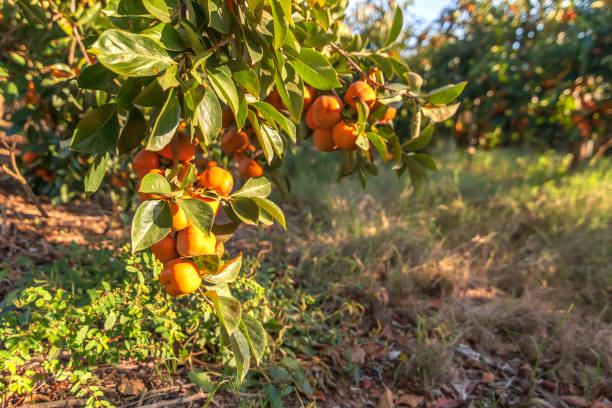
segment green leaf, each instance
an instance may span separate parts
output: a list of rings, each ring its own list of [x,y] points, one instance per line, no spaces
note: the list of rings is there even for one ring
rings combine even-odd
[[[180,122],[181,109],[178,97],[175,94],[175,88],[172,88],[168,94],[167,98],[163,106],[158,109],[153,109],[157,113],[151,130],[151,135],[146,148],[153,151],[158,151],[162,149],[171,142],[172,139]]]
[[[425,174],[425,170],[421,164],[414,157],[410,156],[406,156],[405,161],[410,174],[411,182],[417,192],[421,189],[425,182],[426,175]]]
[[[384,46],[388,46],[396,40],[401,32],[403,25],[403,14],[401,8],[397,5],[395,12],[391,28],[390,29],[386,40],[385,41]]]
[[[247,339],[251,351],[255,358],[257,364],[259,364],[264,355],[267,345],[267,335],[261,323],[257,319],[250,315],[245,313],[246,314],[242,314],[242,320],[240,325],[240,329]]]
[[[166,236],[171,231],[172,223],[172,215],[168,203],[164,200],[147,200],[140,205],[136,211],[132,224],[131,232],[132,248],[132,252],[143,250],[158,242]]]
[[[422,153],[417,153],[412,156],[413,157],[418,160],[421,164],[433,171],[437,171],[437,166],[435,162],[432,157],[426,154]]]
[[[119,125],[116,108],[116,104],[106,104],[91,111],[80,121],[76,127],[71,143],[71,149],[75,151],[86,153],[103,153],[112,148],[115,144],[119,136]]]
[[[48,20],[44,11],[42,7],[29,0],[15,0],[21,10],[25,14],[27,19],[32,22],[38,22],[46,25],[48,24]]]
[[[139,146],[146,135],[147,127],[145,119],[141,111],[137,108],[134,107],[129,111],[126,123],[119,137],[118,144],[118,151],[120,155],[128,152]]]
[[[238,327],[241,319],[241,305],[239,301],[233,297],[221,296],[212,290],[209,295],[212,298],[216,313],[222,325],[227,330],[227,334],[231,336]]]
[[[337,74],[327,59],[320,53],[312,48],[302,47],[299,54],[293,59],[288,60],[289,64],[296,70],[299,75],[305,82],[318,89],[325,90],[336,88],[341,86],[338,80]]]
[[[254,130],[264,153],[264,155],[269,165],[271,163],[274,157],[274,149],[270,140],[267,133],[263,133],[260,126],[259,122],[255,113],[249,110],[248,117],[252,127]]]
[[[287,117],[283,115],[279,112],[271,105],[266,102],[257,101],[250,104],[254,106],[265,119],[271,123],[275,123],[283,129],[288,135],[293,142],[296,143],[296,127],[294,123],[290,121]]]
[[[108,331],[109,330],[115,325],[117,318],[117,316],[115,312],[113,311],[111,311],[107,317],[104,324],[104,329]]]
[[[126,109],[131,109],[133,105],[133,102],[137,96],[139,96],[145,83],[145,78],[139,77],[132,77],[125,80],[122,84],[116,96],[116,101],[118,105]]]
[[[440,105],[448,104],[454,100],[461,94],[467,83],[468,82],[464,81],[457,84],[450,84],[432,91],[424,95],[424,99],[428,102],[433,104]]]
[[[421,107],[421,111],[425,117],[429,118],[433,122],[442,122],[448,119],[454,115],[457,111],[460,105],[460,101],[456,103],[451,105],[437,106],[430,106],[426,105]]]
[[[93,90],[107,90],[113,79],[117,77],[117,74],[109,70],[99,63],[97,63],[92,65],[84,67],[79,76],[77,82],[79,88]]]
[[[108,161],[110,157],[109,152],[103,153],[98,153],[95,157],[84,179],[86,198],[92,197],[90,196],[97,191],[104,177],[106,170]]]
[[[166,4],[164,0],[142,0],[144,6],[149,13],[156,17],[161,21],[165,23],[170,23],[171,21],[170,17],[170,13]]]
[[[194,114],[194,118],[204,137],[205,141],[209,143],[217,138],[221,130],[222,124],[222,114],[220,105],[216,95],[211,88],[207,88],[202,99],[197,106]]]
[[[145,107],[149,107],[160,106],[161,101],[166,101],[168,92],[164,92],[160,85],[158,81],[152,80],[133,100],[133,104]],[[128,81],[132,79],[138,79],[136,78],[129,78]]]
[[[233,78],[237,83],[243,87],[250,93],[255,96],[259,96],[260,90],[259,81],[257,75],[253,69],[249,67],[250,66],[243,61],[237,60],[232,60],[227,64],[229,68],[232,73]]]
[[[75,338],[75,343],[78,345],[82,344],[83,341],[86,337],[90,326],[86,325],[82,327],[78,330],[78,331]]]
[[[246,338],[241,331],[236,331],[230,335],[230,345],[234,354],[236,360],[237,376],[237,381],[240,385],[245,377],[248,372],[250,365],[250,351],[248,342]]]
[[[160,85],[160,86],[164,92],[169,88],[176,87],[180,85],[177,76],[177,65],[172,65],[161,75],[156,78],[156,80]]]
[[[224,283],[229,283],[235,281],[240,271],[241,266],[242,262],[242,252],[238,256],[230,260],[221,266],[218,271],[216,275],[205,274],[201,276],[205,283],[208,283],[214,285],[218,285]]]
[[[211,67],[206,69],[208,73],[211,84],[219,98],[230,107],[235,117],[238,129],[243,128],[246,116],[239,115],[240,109],[240,98],[234,82],[233,82],[230,71],[226,65],[218,68]]]
[[[296,71],[291,65],[283,65],[284,75],[281,75],[277,70],[274,75],[274,79],[276,87],[283,102],[289,111],[290,115],[296,122],[300,120],[303,106],[303,83]]]
[[[273,45],[274,49],[280,49],[285,41],[289,27],[288,21],[290,17],[286,15],[281,1],[287,1],[285,0],[271,0],[271,5],[273,17],[273,24],[274,30]]]
[[[286,230],[286,226],[285,219],[283,212],[278,205],[268,199],[256,197],[251,197],[252,200],[262,209],[273,218]]]
[[[154,40],[147,36],[136,34],[114,29],[108,29],[102,33],[96,42],[92,46],[91,51],[105,67],[120,75],[132,76],[149,76],[156,75],[163,71],[173,64],[172,60],[165,50]]]
[[[259,177],[257,178],[251,178],[247,180],[240,190],[232,194],[232,197],[252,197],[265,198],[269,196],[271,192],[271,185],[269,181],[264,177]]]
[[[421,150],[427,146],[430,142],[433,136],[433,127],[430,123],[421,133],[418,137],[409,141],[402,146],[407,151],[416,151]]]
[[[179,206],[185,213],[188,219],[207,236],[209,236],[214,222],[215,215],[211,206],[202,200],[198,199],[179,199],[177,202]]]
[[[232,209],[239,220],[245,223],[254,225],[258,223],[259,217],[259,209],[257,205],[251,198],[247,197],[234,197],[230,202],[231,209]]]
[[[207,10],[209,26],[221,33],[228,35],[232,33],[232,28],[234,20],[233,16],[227,7],[224,0],[207,0],[202,3],[206,6]]]
[[[141,32],[140,35],[145,35],[161,43],[164,48],[174,51],[183,51],[185,48],[182,38],[179,32],[170,24],[159,23]]]
[[[155,173],[150,173],[152,174],[147,174],[143,177],[140,185],[139,192],[146,193],[150,193],[167,194],[171,192],[171,186],[167,179],[163,176]]]
[[[388,159],[388,153],[387,146],[383,139],[375,132],[365,132],[366,135],[372,144],[376,149],[382,158],[385,163]]]
[[[210,377],[206,372],[202,371],[191,371],[188,373],[188,377],[190,380],[192,382],[202,389],[202,391],[206,393],[210,393],[214,388]]]

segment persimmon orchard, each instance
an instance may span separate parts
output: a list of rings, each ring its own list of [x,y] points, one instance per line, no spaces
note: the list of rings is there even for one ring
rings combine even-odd
[[[218,318],[221,338],[235,355],[238,383],[246,376],[252,356],[257,364],[264,356],[267,336],[261,323],[245,311],[232,295],[231,285],[241,271],[242,253],[226,253],[224,246],[240,225],[274,224],[289,229],[280,206],[269,198],[274,186],[286,192],[288,183],[282,172],[282,162],[295,145],[313,145],[322,153],[337,157],[340,178],[354,175],[364,184],[378,173],[378,166],[390,166],[400,176],[407,172],[416,189],[423,183],[427,170],[436,170],[435,161],[422,151],[432,139],[434,123],[446,120],[456,113],[459,104],[452,102],[462,93],[465,83],[424,90],[422,78],[401,61],[395,43],[403,28],[402,11],[397,8],[383,44],[368,45],[359,33],[351,33],[344,21],[345,2],[292,2],[288,0],[239,1],[227,0],[128,0],[101,2],[42,1],[41,5],[19,0],[10,18],[40,28],[59,26],[64,35],[58,48],[70,46],[62,74],[48,69],[53,82],[38,84],[29,82],[25,101],[30,119],[21,120],[34,132],[49,129],[57,136],[70,129],[69,147],[76,154],[90,156],[83,185],[88,198],[102,186],[109,169],[114,169],[110,190],[136,179],[134,191],[140,199],[131,224],[131,251],[151,250],[163,267],[158,280],[170,297],[204,296]],[[411,123],[410,132],[396,134],[393,121],[400,108]],[[31,166],[44,159],[46,151],[42,145],[40,151],[22,155],[22,164]],[[71,114],[63,116],[61,126],[52,120],[60,109]],[[30,58],[29,73],[46,68]],[[46,109],[52,118],[41,117],[42,127],[32,125]],[[66,96],[64,104],[57,103],[57,94]],[[54,102],[42,107],[45,95]]]

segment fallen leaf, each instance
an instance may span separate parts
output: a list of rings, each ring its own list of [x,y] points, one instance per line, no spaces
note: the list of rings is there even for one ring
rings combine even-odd
[[[578,396],[566,396],[562,397],[563,401],[572,406],[579,407],[588,407],[589,405],[587,401],[584,397]]]
[[[380,397],[377,407],[378,408],[394,408],[394,397],[393,393],[390,388],[386,388]]]
[[[427,307],[433,309],[440,309],[443,303],[441,298],[435,298],[430,300]]]
[[[146,386],[142,380],[135,378],[137,379],[126,379],[122,380],[120,384],[117,386],[117,390],[122,394],[127,395],[137,395],[141,394],[146,391]]]
[[[326,402],[325,394],[320,390],[319,390],[314,393],[315,399],[315,400],[319,401]]]
[[[435,407],[438,408],[455,408],[460,406],[461,402],[456,400],[448,399],[444,398],[436,399],[436,403]]]
[[[482,376],[481,378],[481,382],[488,384],[490,384],[494,382],[495,380],[495,375],[489,372],[485,372]]]
[[[416,408],[424,401],[424,397],[412,394],[408,394],[401,396],[397,401],[400,406],[406,406],[412,408]]]
[[[349,359],[350,362],[356,364],[364,364],[365,362],[366,354],[364,350],[364,349],[357,345],[348,349]]]

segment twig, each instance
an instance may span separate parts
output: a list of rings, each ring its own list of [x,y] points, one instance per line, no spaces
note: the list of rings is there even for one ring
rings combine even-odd
[[[38,199],[27,183],[27,181],[20,171],[16,161],[15,155],[15,151],[17,139],[15,138],[13,141],[12,146],[10,146],[3,136],[0,140],[7,150],[9,150],[10,158],[12,169],[13,170],[9,169],[8,165],[4,163],[1,167],[4,172],[18,181],[22,186],[31,200],[32,200],[43,218],[50,218],[46,212],[40,203]]]
[[[61,400],[48,402],[44,403],[28,404],[22,406],[22,408],[60,408],[76,406],[81,406],[87,401],[84,399],[68,399],[64,400]]]
[[[378,87],[395,92],[398,90],[395,90],[370,78],[356,62],[351,58],[349,54],[340,47],[334,43],[330,41],[329,45],[349,62],[349,64],[359,72],[366,81],[377,87]]]
[[[92,63],[89,58],[87,51],[81,39],[81,38],[80,34],[76,25],[73,25],[72,30],[73,28],[74,38],[75,38],[84,57],[88,66],[92,65]]]
[[[210,394],[208,393],[199,392],[199,393],[187,397],[183,397],[171,400],[167,400],[159,401],[155,403],[141,406],[141,408],[158,408],[170,406],[180,404],[185,404],[194,401],[208,398]],[[212,405],[217,406],[221,406],[214,401],[211,401]]]

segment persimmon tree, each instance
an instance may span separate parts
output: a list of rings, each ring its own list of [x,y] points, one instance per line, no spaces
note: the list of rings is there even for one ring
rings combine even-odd
[[[433,84],[460,79],[470,82],[462,96],[463,108],[452,131],[459,140],[472,145],[490,148],[495,146],[527,143],[533,146],[553,147],[573,152],[573,167],[582,159],[600,157],[612,144],[612,90],[609,79],[612,74],[611,14],[609,5],[601,1],[550,2],[492,1],[487,0],[469,1],[460,0],[444,10],[438,20],[417,37],[418,44],[414,65],[425,72],[425,76]]]
[[[338,156],[339,178],[355,175],[365,186],[368,174],[376,177],[379,165],[390,165],[400,176],[408,172],[415,189],[423,184],[427,170],[436,170],[435,160],[423,151],[432,139],[434,123],[449,119],[459,107],[455,102],[466,83],[452,84],[425,90],[422,77],[410,70],[393,49],[403,27],[402,11],[397,7],[383,42],[369,46],[366,35],[354,35],[343,22],[346,5],[342,2],[271,0],[130,0],[73,3],[51,2],[40,5],[19,0],[20,19],[46,27],[53,18],[81,50],[84,63],[77,75],[57,87],[76,86],[86,101],[81,112],[72,118],[74,128],[69,149],[91,156],[83,184],[88,197],[100,188],[110,165],[124,159],[138,179],[137,190],[142,201],[134,213],[131,229],[132,251],[151,250],[165,266],[158,279],[170,297],[203,296],[219,318],[221,339],[235,355],[238,383],[245,377],[252,359],[258,364],[264,356],[267,336],[261,322],[242,310],[240,302],[232,296],[231,285],[241,271],[242,253],[227,254],[223,247],[240,225],[274,224],[287,228],[283,211],[270,197],[273,185],[285,193],[290,183],[282,173],[282,162],[294,145],[308,145],[312,139],[317,150]],[[393,122],[399,108],[411,123],[410,132],[395,132]]]

